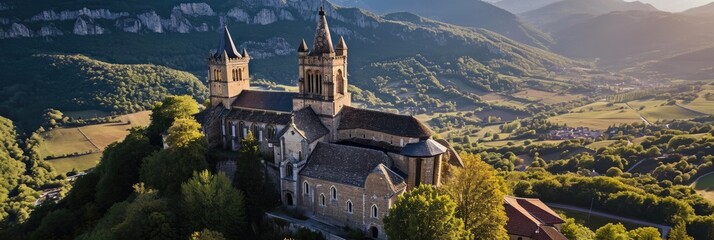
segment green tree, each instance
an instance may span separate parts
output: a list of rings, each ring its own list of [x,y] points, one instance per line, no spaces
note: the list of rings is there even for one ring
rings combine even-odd
[[[571,218],[565,218],[565,223],[563,223],[560,231],[567,239],[574,240],[591,240],[595,238],[595,233],[588,228],[582,225],[575,222],[575,219]]]
[[[173,126],[169,129],[167,139],[175,139],[170,141],[169,148],[160,151],[146,158],[141,168],[140,179],[145,182],[148,186],[159,190],[164,194],[170,194],[178,193],[180,184],[190,178],[194,172],[209,168],[206,161],[207,145],[205,138],[198,129],[191,127],[186,127],[183,125],[196,125],[194,120],[183,119],[175,122]]]
[[[662,238],[660,233],[658,229],[653,227],[642,227],[640,228],[639,228],[628,231],[628,235],[631,239],[642,240],[661,240]]]
[[[671,230],[668,235],[668,239],[685,240],[693,240],[694,238],[688,235],[685,223],[681,221],[675,225]]]
[[[503,204],[504,193],[506,186],[502,179],[498,176],[496,171],[488,164],[482,161],[479,155],[469,154],[462,154],[462,158],[464,163],[464,168],[454,168],[453,173],[449,176],[443,189],[453,200],[456,204],[456,208],[455,215],[463,221],[466,230],[471,232],[475,237],[475,239],[508,239],[507,232],[504,227],[508,219],[506,216]]]
[[[628,236],[626,228],[620,223],[615,224],[611,223],[606,224],[606,225],[601,227],[595,231],[595,239],[602,240],[629,240],[629,236]]]
[[[206,170],[195,173],[193,177],[185,183],[181,185],[181,191],[182,197],[181,206],[186,218],[190,223],[192,229],[212,229],[232,238],[245,234],[247,228],[245,202],[245,198],[241,192],[233,188],[228,178],[222,173],[215,175],[211,174]]]
[[[265,166],[262,162],[263,160],[260,152],[258,143],[255,139],[253,133],[249,131],[247,136],[241,140],[239,153],[241,154],[236,163],[237,169],[234,181],[235,185],[240,189],[244,191],[247,197],[248,215],[255,220],[259,220],[267,209],[277,204],[275,200],[280,198],[275,191],[270,179],[265,170]]]
[[[464,229],[463,221],[455,216],[456,205],[448,195],[440,194],[430,185],[421,185],[399,197],[394,206],[384,218],[385,230],[388,238],[398,240],[406,239],[415,240],[448,239],[469,239],[473,238],[468,231]]]
[[[121,142],[112,144],[105,150],[101,160],[95,171],[101,176],[96,188],[96,201],[105,209],[109,208],[112,204],[125,200],[133,191],[132,186],[138,182],[139,178],[139,170],[143,159],[157,149],[150,144],[148,138],[143,135],[143,129],[131,129],[129,135]]]
[[[610,177],[617,177],[622,175],[623,173],[623,172],[620,168],[612,167],[606,171],[606,175]]]
[[[190,118],[199,112],[198,103],[190,96],[169,96],[161,102],[156,104],[152,109],[151,122],[147,130],[147,135],[153,145],[160,145],[161,141],[161,134],[174,124],[175,119],[181,119]]]

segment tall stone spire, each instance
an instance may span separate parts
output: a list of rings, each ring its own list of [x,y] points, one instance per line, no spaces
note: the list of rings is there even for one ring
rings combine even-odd
[[[226,24],[225,26],[224,24],[224,33],[222,38],[220,39],[219,44],[216,51],[213,55],[215,58],[220,58],[222,57],[224,52],[226,53],[229,58],[242,58],[241,54],[239,52],[235,46],[235,45],[229,31]]]
[[[318,21],[315,38],[313,43],[313,47],[312,51],[309,55],[320,55],[326,53],[335,53],[330,33],[325,14],[323,6],[321,7],[319,13]]]

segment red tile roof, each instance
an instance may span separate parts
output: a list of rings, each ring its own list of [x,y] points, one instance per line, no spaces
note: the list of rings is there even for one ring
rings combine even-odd
[[[506,214],[509,218],[505,228],[510,235],[514,235],[528,237],[538,240],[567,240],[553,225],[565,222],[551,209],[538,199],[517,198],[507,195],[504,199],[504,206],[506,210]]]

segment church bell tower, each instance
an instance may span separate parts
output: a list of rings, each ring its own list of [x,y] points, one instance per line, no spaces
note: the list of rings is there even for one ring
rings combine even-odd
[[[242,91],[250,88],[249,71],[249,66],[250,58],[244,48],[242,54],[238,52],[228,29],[227,26],[224,26],[223,35],[219,42],[216,52],[212,53],[208,59],[209,70],[208,77],[209,82],[211,106],[214,107],[222,103],[225,108],[230,108],[232,103]]]
[[[351,105],[351,96],[348,90],[347,63],[347,45],[342,37],[335,50],[324,10],[321,6],[319,13],[317,27],[313,44],[312,49],[309,49],[307,44],[303,38],[298,50],[299,72],[298,86],[299,88],[299,95],[293,99],[294,111],[310,106],[322,119],[324,124],[334,131],[335,123],[334,119],[339,113],[343,107]]]

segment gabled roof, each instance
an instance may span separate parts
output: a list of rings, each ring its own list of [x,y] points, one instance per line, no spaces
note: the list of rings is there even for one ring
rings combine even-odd
[[[391,160],[387,154],[381,151],[342,145],[318,142],[308,159],[306,165],[299,173],[302,176],[338,183],[360,187],[364,187],[366,179],[373,170],[381,164],[389,165]]]
[[[242,58],[241,54],[239,54],[239,52],[235,46],[235,45],[226,24],[224,27],[223,35],[219,42],[216,52],[213,55],[213,57],[218,58],[222,58],[225,51],[229,58]]]
[[[235,108],[230,110],[230,112],[227,116],[227,119],[240,120],[249,122],[282,125],[286,125],[290,123],[291,119],[291,113],[284,113],[269,111],[260,110],[240,109]]]
[[[567,239],[552,225],[558,223],[563,223],[562,218],[559,222],[555,221],[550,221],[554,223],[547,223],[538,217],[542,217],[539,212],[532,212],[528,210],[533,206],[539,207],[543,211],[555,213],[538,199],[532,199],[518,198],[510,196],[504,196],[504,205],[508,219],[508,221],[505,228],[509,234],[528,237],[538,240],[563,240]],[[540,204],[525,207],[520,203],[528,204],[535,201],[540,202]]]
[[[325,14],[324,9],[321,7],[319,12],[318,21],[316,32],[313,44],[313,48],[309,55],[320,55],[326,53],[335,53],[330,33]]]
[[[450,144],[447,140],[443,139],[436,139],[435,141],[448,148],[448,163],[451,165],[460,167],[464,167],[463,161],[462,160],[459,154]]]
[[[293,121],[294,125],[307,140],[309,144],[323,136],[328,135],[330,131],[323,124],[317,115],[312,108],[308,106],[294,113]]]
[[[429,138],[432,134],[431,130],[419,120],[411,116],[388,113],[345,106],[342,111],[342,118],[338,129],[344,130],[351,129],[363,129],[375,131],[397,136],[416,138]]]
[[[293,92],[266,91],[244,90],[239,95],[232,105],[234,107],[253,109],[283,112],[292,112],[293,108],[293,98],[298,94]]]
[[[410,143],[403,147],[399,155],[410,157],[431,157],[439,155],[446,153],[448,149],[444,146],[432,139],[423,139],[418,142],[414,143]]]
[[[534,216],[542,222],[549,225],[556,224],[561,224],[565,221],[554,211],[538,199],[530,198],[516,198],[516,201],[526,210],[532,215]]]
[[[406,189],[407,186],[404,179],[400,175],[396,173],[385,165],[384,164],[380,164],[371,172],[384,175],[387,178],[389,187],[390,187],[391,193],[394,194],[401,192],[401,191]]]

